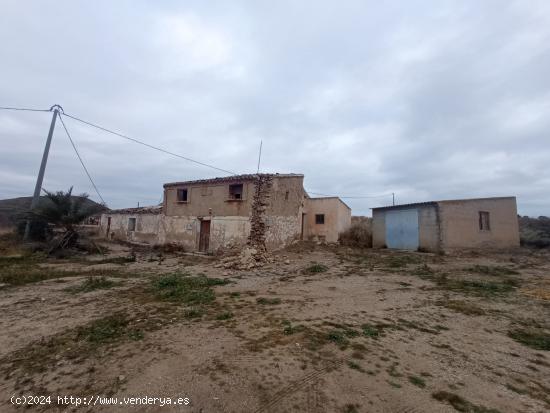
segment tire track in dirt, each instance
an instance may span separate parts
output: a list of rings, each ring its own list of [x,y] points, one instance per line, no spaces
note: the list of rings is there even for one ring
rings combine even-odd
[[[318,387],[317,382],[313,382],[306,390],[306,397],[307,395],[306,401],[307,405],[306,406],[306,413],[318,413],[320,410],[322,402],[321,399],[321,395]]]
[[[408,407],[394,408],[392,408],[388,410],[384,409],[387,413],[424,413],[424,411],[419,409],[415,407],[406,406]]]
[[[343,365],[344,361],[332,361],[328,366],[305,375],[299,379],[295,380],[274,394],[269,400],[253,412],[256,413],[267,412],[272,407],[285,398],[309,385],[316,383],[319,379],[327,374],[331,371]],[[308,396],[308,404],[310,400]],[[308,411],[310,406],[308,405]]]

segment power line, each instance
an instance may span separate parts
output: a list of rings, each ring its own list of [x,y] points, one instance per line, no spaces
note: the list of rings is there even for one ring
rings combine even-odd
[[[60,111],[60,119],[67,135],[88,177],[100,199],[105,203],[87,169],[70,135],[62,118],[62,116],[66,116],[72,119],[87,125],[122,138],[147,147],[164,153],[173,156],[183,159],[187,161],[232,175],[237,175],[237,173],[202,162],[190,158],[147,143],[123,134],[74,116]],[[380,198],[394,196],[394,193],[390,193],[378,195],[358,196],[348,196],[332,195],[307,191],[308,194],[329,197],[338,197],[342,199],[367,199]],[[16,107],[0,107],[0,110],[33,111],[36,112],[48,112],[52,111],[53,107],[49,109],[20,108]],[[260,147],[260,157],[261,155],[261,145]]]
[[[383,194],[379,195],[365,196],[348,196],[334,195],[330,195],[319,193],[312,192],[305,190],[309,194],[321,196],[332,197],[338,197],[344,199],[361,199],[378,198],[389,197],[393,195],[392,193]]]
[[[67,135],[68,139],[69,139],[74,150],[85,172],[89,179],[97,194],[101,200],[104,205],[106,204],[90,174],[83,161],[79,153],[73,140],[70,135],[66,126],[62,118],[62,116],[59,116],[59,118]]]
[[[139,140],[117,132],[111,130],[93,123],[86,121],[75,116],[63,113],[63,115],[80,122],[101,130],[115,135],[133,142],[179,158],[210,168],[232,175],[237,175],[237,173],[230,171],[205,163],[186,157],[164,149],[159,147],[154,146]]]
[[[4,110],[23,111],[42,112],[49,112],[52,110],[50,109],[42,109],[28,108],[10,107],[0,107],[0,110]]]

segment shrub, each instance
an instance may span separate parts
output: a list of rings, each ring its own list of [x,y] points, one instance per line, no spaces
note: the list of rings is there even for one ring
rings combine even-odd
[[[233,313],[229,311],[225,311],[225,312],[218,314],[216,317],[217,320],[228,320],[234,317]]]
[[[326,272],[328,269],[328,267],[322,264],[316,263],[315,263],[310,266],[304,269],[303,272],[306,273],[312,274]]]
[[[520,237],[521,245],[530,247],[541,248],[546,248],[550,247],[550,218],[545,216],[541,216],[537,218],[532,218],[525,216],[523,217],[519,217]]]
[[[339,234],[339,241],[341,245],[363,248],[372,248],[372,233],[370,220],[353,224],[350,228]]]

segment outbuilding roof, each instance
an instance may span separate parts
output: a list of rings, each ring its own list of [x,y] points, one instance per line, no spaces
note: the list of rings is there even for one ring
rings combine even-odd
[[[436,205],[440,203],[464,202],[477,201],[489,200],[510,199],[515,199],[515,196],[508,196],[506,197],[489,197],[479,198],[457,199],[447,200],[433,201],[413,203],[395,205],[378,207],[374,208],[371,208],[371,210],[380,210],[403,209],[410,208],[420,206],[427,206]]]
[[[310,201],[315,201],[319,200],[320,201],[328,199],[335,199],[339,201],[346,207],[351,210],[351,207],[346,204],[342,199],[336,196],[315,197],[309,197],[308,195],[307,199]]]
[[[437,205],[438,201],[430,201],[428,202],[424,202],[412,203],[395,205],[372,208],[370,209],[373,210],[382,210],[399,209],[403,209],[420,206],[428,206]]]
[[[207,184],[212,184],[228,182],[241,181],[247,181],[254,180],[258,178],[258,176],[269,176],[275,178],[281,178],[302,177],[305,175],[301,174],[296,174],[292,173],[284,174],[275,173],[273,174],[250,174],[232,175],[224,177],[220,177],[205,179],[185,181],[166,183],[163,186],[164,188],[176,186],[196,185]]]

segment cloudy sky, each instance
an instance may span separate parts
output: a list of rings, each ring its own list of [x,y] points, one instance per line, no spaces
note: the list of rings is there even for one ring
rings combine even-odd
[[[177,153],[238,173],[255,172],[259,145],[263,139],[262,171],[305,173],[305,188],[311,192],[349,196],[375,196],[395,193],[397,203],[469,197],[517,195],[520,214],[550,215],[550,8],[549,0],[449,1],[221,1],[35,1],[3,0],[0,16],[0,106],[47,108],[58,102],[65,112]],[[65,118],[66,125],[109,207],[154,204],[161,199],[163,182],[219,176],[220,172],[163,154]],[[0,110],[0,199],[32,194],[51,114]],[[74,186],[76,192],[86,192],[98,199],[85,175],[59,122],[54,137],[43,187],[54,191]],[[356,214],[370,214],[370,207],[391,204],[391,195],[374,198],[345,199]]]

